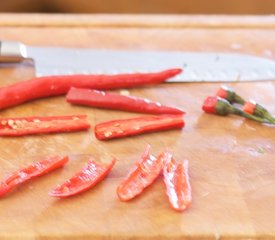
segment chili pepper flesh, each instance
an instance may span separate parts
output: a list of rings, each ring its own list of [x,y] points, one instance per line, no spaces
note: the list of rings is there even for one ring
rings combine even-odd
[[[153,102],[148,99],[140,98],[132,96],[126,96],[115,93],[107,92],[96,90],[89,89],[71,88],[68,93],[66,97],[67,101],[71,103],[76,104],[84,105],[93,107],[102,108],[121,110],[125,111],[146,113],[155,114],[182,114],[185,112],[178,108],[163,105],[158,102]]]
[[[83,192],[91,188],[104,179],[111,170],[113,167],[116,161],[114,158],[109,164],[105,165],[98,163],[91,159],[87,162],[89,163],[84,167],[77,173],[71,178],[60,185],[59,185],[51,191],[49,193],[50,196],[62,198],[72,196]]]
[[[16,187],[17,186],[33,178],[41,176],[58,168],[62,166],[68,162],[68,158],[67,156],[63,157],[57,156],[53,156],[55,157],[49,157],[38,162],[32,164],[26,167],[11,174],[5,179],[1,181],[0,186],[0,196],[2,196],[6,194]]]
[[[163,153],[164,162],[163,175],[164,182],[166,187],[166,193],[172,208],[178,211],[182,211],[186,209],[190,206],[192,200],[191,187],[189,178],[188,167],[188,162],[187,160],[180,162],[175,161],[172,155],[169,151]]]
[[[157,158],[150,154],[150,145],[147,145],[145,150],[141,157],[135,165],[130,171],[126,178],[121,182],[117,188],[117,192],[118,198],[122,201],[128,201],[139,195],[143,192],[145,188],[149,187],[156,179],[160,174],[162,170],[163,166],[163,159],[159,157]]]
[[[115,138],[119,138],[129,136],[150,132],[160,131],[179,128],[184,128],[184,122],[183,117],[180,113],[180,115],[169,115],[151,116],[135,117],[137,118],[125,119],[116,120],[100,123],[95,126],[95,135],[97,139],[102,140],[107,140]]]
[[[60,116],[38,117],[30,117],[8,118],[0,118],[0,136],[20,136],[36,134],[56,133],[65,132],[70,132],[86,130],[90,128],[90,124],[88,123],[86,115],[73,115],[71,116]]]

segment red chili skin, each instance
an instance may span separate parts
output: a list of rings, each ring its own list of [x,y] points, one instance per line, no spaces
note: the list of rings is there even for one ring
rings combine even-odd
[[[83,105],[100,108],[121,110],[125,111],[145,113],[154,114],[183,114],[184,112],[183,110],[176,108],[163,105],[157,102],[154,102],[147,99],[139,98],[132,96],[125,96],[120,94],[89,89],[71,88],[68,93],[66,97],[67,101],[74,104],[78,104]]]
[[[117,192],[118,198],[122,201],[128,201],[141,194],[144,190],[146,188],[152,184],[160,174],[162,170],[163,166],[163,161],[162,157],[156,158],[149,153],[150,149],[150,145],[147,145],[145,150],[138,162],[135,165],[126,178],[121,182],[117,188]]]
[[[256,108],[256,103],[253,101],[249,101],[245,102],[245,103],[243,107],[243,111],[249,114],[252,114],[253,115]]]
[[[98,183],[102,181],[112,169],[116,161],[115,159],[111,159],[113,160],[107,165],[99,164],[92,160],[89,160],[88,164],[77,173],[71,178],[60,185],[59,185],[51,191],[49,193],[50,196],[56,197],[63,198],[75,195],[83,192],[86,191],[94,186]]]
[[[97,139],[102,140],[107,140],[115,138],[119,138],[129,136],[150,132],[160,131],[178,128],[183,128],[184,124],[183,115],[162,115],[158,116],[149,116],[139,117],[128,119],[115,120],[102,123],[95,125],[95,135]]]
[[[55,133],[68,132],[80,131],[89,129],[90,125],[87,120],[87,115],[74,115],[72,116],[60,116],[38,117],[34,117],[4,118],[0,118],[0,136],[21,136],[37,134]]]
[[[112,75],[85,75],[51,76],[35,78],[30,80],[19,82],[0,89],[0,110],[8,107],[15,106],[28,101],[46,97],[66,94],[71,87],[84,88],[89,88],[101,90],[123,88],[127,88],[150,84],[154,84],[161,83],[183,71],[180,69],[176,68],[159,72],[151,73],[124,74]]]
[[[216,94],[216,96],[218,96],[222,98],[227,99],[229,92],[229,90],[224,86],[223,86],[219,88]]]
[[[216,112],[216,107],[218,100],[218,98],[214,96],[213,97],[209,96],[211,97],[207,97],[204,102],[202,108],[202,110],[208,113],[212,113],[215,114]]]
[[[192,200],[191,189],[189,178],[188,169],[188,161],[186,160],[182,162],[178,162],[174,160],[172,154],[167,151],[163,153],[164,162],[163,173],[164,181],[166,188],[166,193],[172,208],[178,211],[182,211],[186,209],[190,206]]]
[[[0,186],[0,196],[2,196],[6,194],[16,187],[17,186],[33,178],[41,176],[46,174],[62,166],[68,162],[68,158],[67,156],[63,157],[57,156],[53,156],[55,157],[50,157],[42,160],[31,165],[27,167],[17,171],[13,173],[5,179],[1,181]]]

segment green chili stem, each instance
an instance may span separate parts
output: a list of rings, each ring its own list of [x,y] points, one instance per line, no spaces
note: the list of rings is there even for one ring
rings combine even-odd
[[[239,104],[244,105],[246,101],[240,96],[239,95],[235,93],[234,96],[234,100],[233,98],[234,103],[238,103]]]
[[[258,117],[255,116],[247,113],[243,111],[242,110],[232,106],[231,109],[231,113],[244,117],[248,119],[249,119],[259,122],[264,123],[275,124],[275,120],[274,122],[272,122],[266,119]]]
[[[256,108],[254,112],[254,116],[256,116],[266,119],[272,123],[274,123],[275,122],[275,118],[272,115],[267,109],[262,106],[258,104],[256,104]]]

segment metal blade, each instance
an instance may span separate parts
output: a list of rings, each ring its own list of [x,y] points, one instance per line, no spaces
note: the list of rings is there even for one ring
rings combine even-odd
[[[179,67],[184,69],[184,73],[173,78],[170,82],[223,82],[246,81],[271,80],[275,80],[275,62],[268,59],[247,55],[224,53],[187,52],[141,51],[100,50],[94,49],[73,49],[46,47],[41,48],[37,47],[28,47],[28,56],[33,58],[35,62],[36,70],[38,76],[49,75],[74,74],[111,74],[141,72],[149,72]]]

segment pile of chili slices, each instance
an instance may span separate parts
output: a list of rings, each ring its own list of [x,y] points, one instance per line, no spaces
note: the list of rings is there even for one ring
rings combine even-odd
[[[143,133],[184,127],[183,115],[184,111],[178,108],[163,105],[158,102],[154,102],[147,99],[121,95],[116,93],[101,91],[106,90],[137,87],[144,85],[161,83],[180,73],[182,69],[169,69],[161,72],[149,73],[106,75],[83,75],[42,77],[20,82],[0,89],[0,110],[29,101],[40,98],[67,94],[66,98],[69,103],[84,105],[92,107],[111,109],[143,113],[156,114],[152,116],[142,116],[129,119],[118,119],[96,124],[94,130],[96,138],[100,140],[105,140],[135,135]],[[122,183],[117,187],[117,195],[121,201],[127,201],[138,195],[154,181],[162,172],[167,194],[172,207],[180,211],[188,208],[191,201],[191,188],[189,182],[187,161],[179,162],[175,161],[170,151],[166,150],[156,158],[149,153],[150,148],[148,144],[140,159]],[[37,134],[69,132],[87,130],[90,126],[86,115],[73,115],[71,116],[61,116],[6,118],[0,118],[0,136],[21,136]],[[87,164],[71,178],[50,191],[49,195],[56,197],[68,197],[89,189],[105,178],[115,164],[115,158],[107,165],[97,163],[91,158]],[[10,175],[0,183],[0,196],[5,195],[18,185],[35,177],[43,175],[67,163],[68,157],[54,156],[33,164]]]
[[[122,201],[129,201],[142,193],[144,189],[151,185],[162,172],[163,174],[163,178],[166,188],[166,193],[173,209],[178,211],[182,211],[188,208],[191,202],[191,187],[189,182],[188,167],[188,162],[187,160],[179,162],[174,159],[171,152],[167,150],[162,152],[157,158],[150,154],[150,145],[147,145],[145,151],[135,165],[129,172],[125,179],[118,185],[117,190],[118,198]],[[69,179],[58,185],[49,192],[50,196],[61,198],[72,196],[90,189],[105,178],[114,166],[116,159],[113,159],[107,164],[98,163],[92,159],[89,160],[86,166],[85,166]],[[46,174],[66,164],[69,160],[67,156],[55,156],[41,160],[11,174],[0,183],[0,196],[3,196],[8,193],[19,185],[29,180]]]

